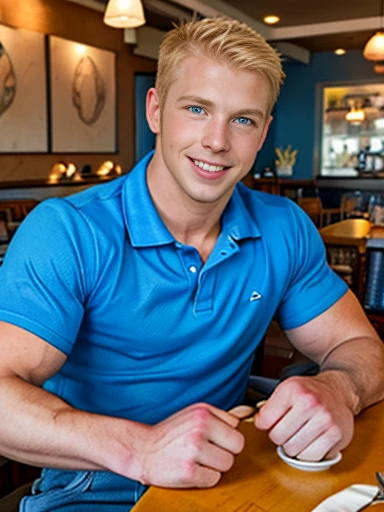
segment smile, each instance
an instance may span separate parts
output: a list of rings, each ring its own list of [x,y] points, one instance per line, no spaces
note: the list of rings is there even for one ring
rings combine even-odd
[[[221,171],[225,169],[225,166],[221,166],[213,165],[208,164],[208,163],[197,160],[193,160],[194,164],[202,169],[206,171],[213,172],[217,172]]]

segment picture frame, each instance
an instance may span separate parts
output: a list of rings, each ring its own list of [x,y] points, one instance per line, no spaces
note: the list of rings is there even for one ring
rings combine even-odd
[[[50,112],[51,116],[50,137],[51,153],[117,153],[116,102],[115,53],[110,51],[82,44],[55,36],[49,36],[50,94]]]
[[[0,153],[48,153],[48,124],[46,50],[45,38],[44,34],[23,29],[9,27],[1,24],[0,25]]]

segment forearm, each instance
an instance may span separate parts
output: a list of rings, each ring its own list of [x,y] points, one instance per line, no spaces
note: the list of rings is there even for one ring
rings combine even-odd
[[[140,479],[140,447],[145,441],[146,433],[150,427],[123,419],[109,417],[76,410],[59,398],[38,387],[25,382],[17,377],[3,377],[0,381],[0,409],[2,413],[2,419],[0,423],[0,453],[4,456],[32,465],[54,467],[68,469],[98,469],[110,470],[130,478]]]
[[[384,345],[378,337],[359,337],[350,339],[339,345],[329,352],[320,365],[320,371],[327,379],[331,378],[334,380],[335,392],[342,392],[348,405],[354,414],[358,414],[361,410],[372,404],[384,399]]]

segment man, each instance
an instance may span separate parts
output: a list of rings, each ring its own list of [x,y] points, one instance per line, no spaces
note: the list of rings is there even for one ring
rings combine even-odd
[[[303,212],[287,199],[251,191],[238,183],[248,172],[266,136],[283,74],[277,53],[258,35],[244,24],[220,19],[191,22],[169,32],[161,47],[156,88],[148,91],[147,120],[157,137],[156,148],[126,176],[69,198],[48,200],[32,212],[18,230],[2,268],[0,394],[0,454],[46,468],[31,497],[22,499],[22,510],[47,511],[129,510],[149,485],[172,487],[209,487],[216,484],[245,444],[236,419],[228,410],[242,402],[253,355],[275,313],[294,346],[321,365],[321,373],[314,377],[292,378],[280,385],[258,416],[255,427],[269,431],[270,438],[290,455],[315,461],[346,447],[353,436],[353,418],[362,408],[383,398],[383,348],[353,295],[325,263],[324,249],[315,228]]]

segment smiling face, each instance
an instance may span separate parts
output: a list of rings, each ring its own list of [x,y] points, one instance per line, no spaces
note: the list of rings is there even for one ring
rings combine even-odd
[[[152,131],[157,134],[156,151],[148,172],[149,187],[155,200],[161,196],[169,199],[198,203],[209,203],[220,206],[224,209],[237,183],[248,173],[263,142],[271,119],[267,114],[269,95],[269,86],[267,81],[259,72],[243,71],[236,71],[209,58],[192,56],[185,59],[179,69],[176,80],[170,86],[165,103],[160,111],[160,107],[155,89],[149,91],[147,99],[147,118]]]

